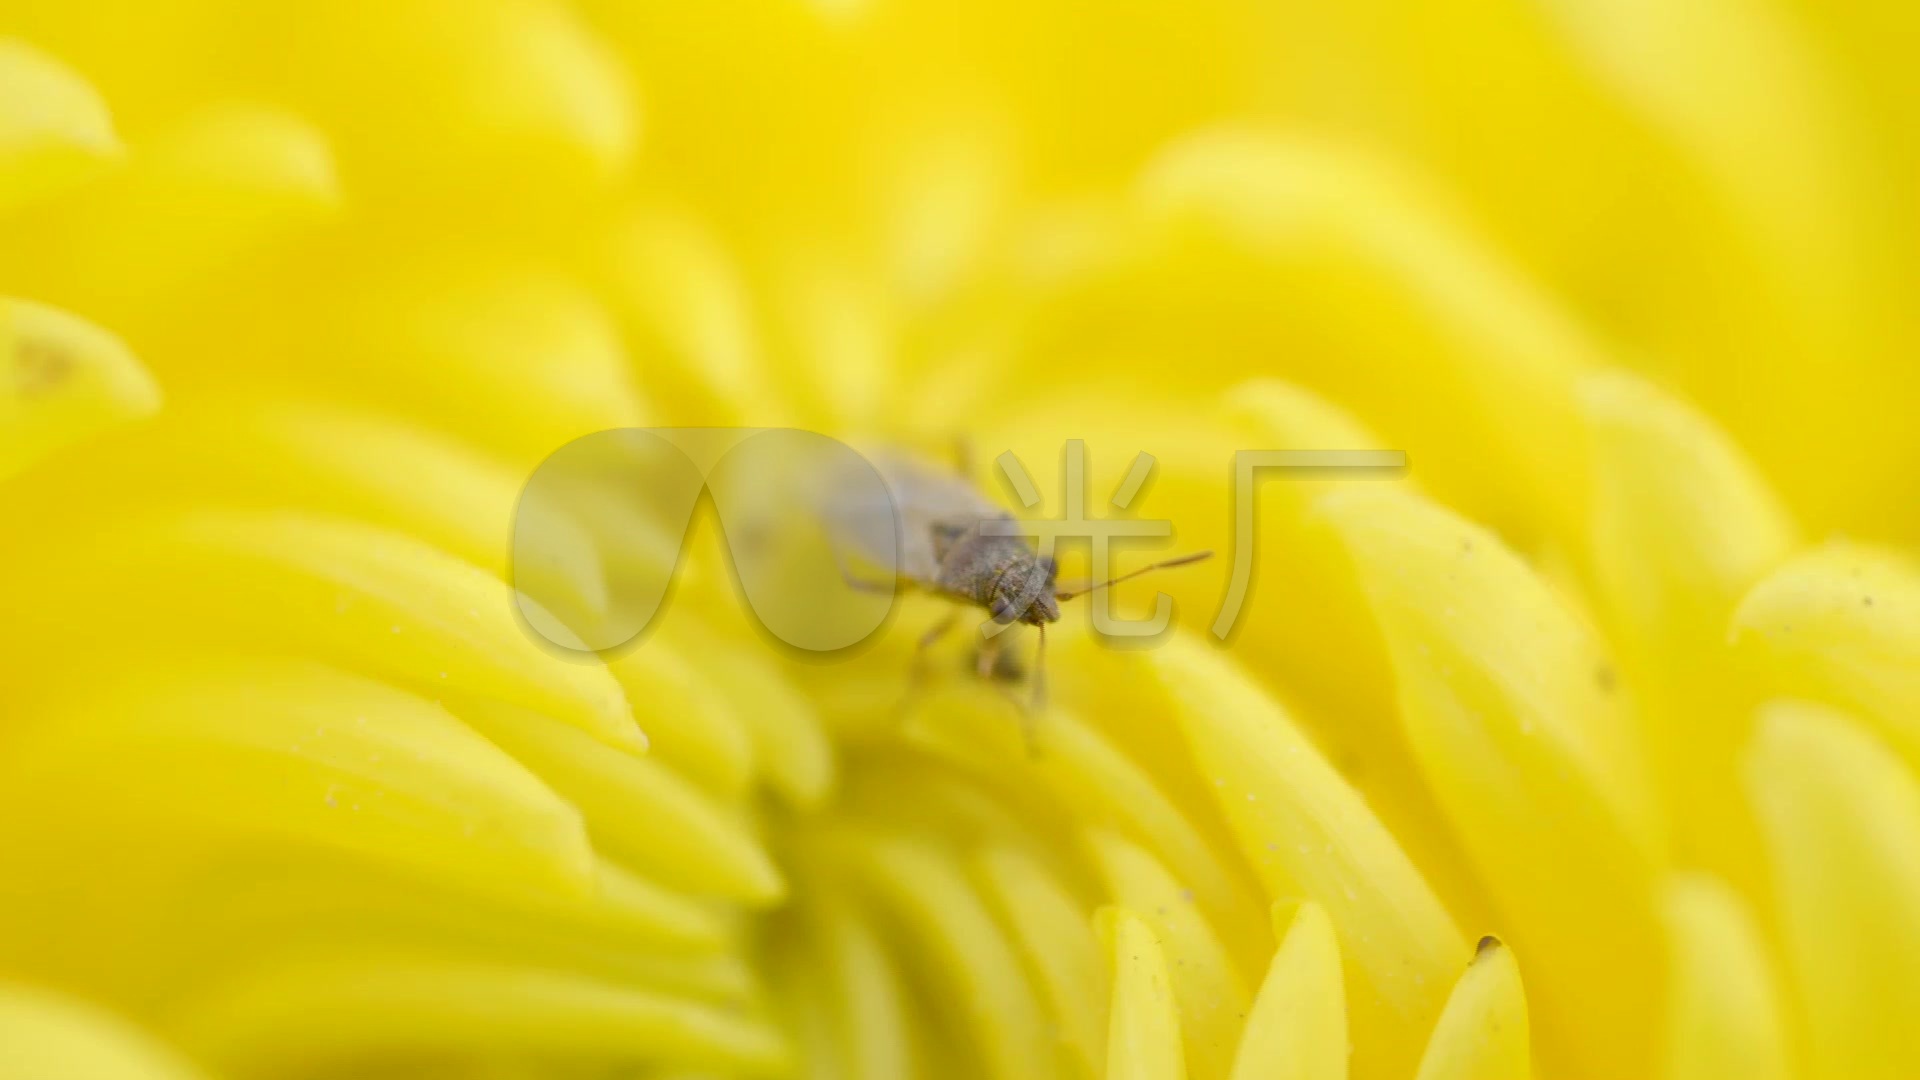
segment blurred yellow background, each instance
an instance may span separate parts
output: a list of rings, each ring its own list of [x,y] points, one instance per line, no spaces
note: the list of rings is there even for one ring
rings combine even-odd
[[[1920,325],[1920,88],[1911,5],[1787,0],[936,4],[903,0],[336,0],[0,0],[0,959],[0,1076],[701,1076],[1895,1078],[1920,1072],[1920,617]],[[568,439],[629,425],[785,425],[938,455],[966,435],[981,464],[1013,450],[1057,512],[1062,443],[1087,440],[1096,513],[1139,451],[1159,470],[1129,514],[1174,521],[1180,547],[1230,551],[1236,449],[1402,448],[1414,464],[1405,481],[1272,481],[1262,489],[1254,599],[1228,642],[1209,637],[1231,559],[1128,584],[1123,609],[1174,594],[1183,631],[1156,651],[1107,648],[1070,609],[1050,649],[1051,707],[1029,718],[971,675],[970,640],[941,647],[932,689],[905,699],[914,641],[944,607],[910,597],[874,646],[830,664],[779,653],[743,612],[711,519],[699,523],[666,615],[641,647],[588,662],[537,645],[510,604],[508,543],[521,484]],[[608,510],[555,527],[539,589],[603,614],[612,584],[672,563],[678,544]]]

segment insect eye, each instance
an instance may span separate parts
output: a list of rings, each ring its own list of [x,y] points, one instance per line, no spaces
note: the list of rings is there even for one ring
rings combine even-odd
[[[995,597],[990,606],[990,612],[995,621],[1005,623],[1011,621],[1013,614],[1013,606],[1011,601],[1004,597]]]

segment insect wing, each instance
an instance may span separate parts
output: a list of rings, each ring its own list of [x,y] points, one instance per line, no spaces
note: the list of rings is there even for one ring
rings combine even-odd
[[[931,582],[937,577],[940,563],[939,536],[971,532],[987,521],[1012,521],[1011,515],[990,501],[964,477],[912,459],[895,457],[874,462],[892,494],[901,529],[901,571],[917,582]]]

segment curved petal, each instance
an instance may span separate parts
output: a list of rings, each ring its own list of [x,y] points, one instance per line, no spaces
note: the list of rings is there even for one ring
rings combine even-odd
[[[949,854],[908,837],[861,829],[858,844],[848,843],[856,834],[850,829],[835,835],[836,857],[846,860],[866,887],[894,913],[915,942],[915,952],[939,975],[936,984],[943,995],[940,1006],[953,1012],[952,1029],[966,1031],[988,1076],[1017,1080],[1049,1067],[1055,1060],[1054,1050],[1044,1037],[1038,1000],[1021,962],[985,902]]]
[[[205,1075],[188,1061],[121,1019],[95,1007],[34,986],[0,983],[0,1044],[6,1047],[6,1060],[0,1068],[9,1077],[86,1077],[95,1080],[192,1080]]]
[[[111,627],[158,640],[231,642],[242,628],[251,647],[294,650],[387,677],[427,694],[470,694],[512,702],[568,720],[613,746],[642,750],[646,744],[619,685],[604,666],[549,655],[515,622],[506,587],[493,575],[403,534],[353,521],[296,511],[197,510],[165,512],[118,528],[86,545],[32,556],[40,575],[22,597],[23,616],[47,627],[41,647],[57,651],[96,641]]]
[[[500,702],[463,699],[452,706],[462,718],[524,762],[581,810],[596,843],[655,879],[677,888],[765,905],[785,895],[785,884],[774,862],[733,808],[650,757],[633,755],[611,747],[556,719]]]
[[[938,752],[979,769],[985,775],[1019,774],[1054,796],[1079,824],[1114,829],[1150,851],[1191,889],[1225,940],[1238,944],[1256,933],[1256,909],[1243,878],[1222,856],[1191,816],[1183,812],[1153,777],[1111,739],[1071,712],[1056,707],[1034,721],[1030,745],[1001,712],[980,708],[981,695],[950,694],[933,697],[908,726],[908,734]]]
[[[1217,933],[1194,902],[1192,892],[1181,886],[1151,854],[1115,835],[1094,832],[1087,841],[1114,901],[1142,918],[1160,942],[1179,1012],[1184,1051],[1192,1074],[1211,1077],[1223,1074],[1232,1058],[1237,1035],[1247,1012],[1250,996]]]
[[[1157,937],[1142,919],[1123,909],[1104,908],[1096,914],[1095,925],[1109,956],[1112,979],[1106,1077],[1110,1080],[1186,1080],[1179,1016],[1167,964]]]
[[[839,1055],[846,1064],[840,1075],[852,1080],[888,1080],[915,1075],[908,988],[879,933],[848,904],[829,899],[820,905],[815,928],[820,968],[810,974],[812,979],[830,978],[839,992],[830,1007],[835,1008]]]
[[[1670,969],[1663,1060],[1666,1080],[1708,1080],[1735,1076],[1757,1080],[1787,1080],[1796,1075],[1788,1049],[1789,1019],[1783,1004],[1782,985],[1761,928],[1740,897],[1723,884],[1703,876],[1679,876],[1663,889],[1662,907]]]
[[[196,299],[266,253],[308,237],[337,214],[342,198],[329,138],[309,120],[274,104],[237,100],[199,106],[144,139],[123,168],[52,203],[7,233],[1,247],[35,289],[139,329],[141,341],[157,336],[154,327],[178,328],[182,312],[207,317],[182,298]]]
[[[1749,657],[1751,670],[1776,692],[1830,701],[1861,712],[1912,766],[1920,766],[1920,566],[1901,552],[1848,543],[1835,543],[1801,554],[1752,587],[1732,617],[1733,642]]]
[[[60,698],[31,709],[1,764],[13,777],[5,794],[16,806],[59,805],[75,828],[86,822],[173,823],[184,848],[195,835],[268,836],[347,851],[455,880],[505,882],[517,875],[578,896],[592,890],[593,857],[579,813],[518,762],[428,701],[379,683],[307,662],[203,658],[166,665],[136,665],[92,686],[68,685]],[[5,832],[13,846],[36,852],[63,840],[20,815]]]
[[[1920,1046],[1911,1038],[1911,1016],[1920,1015],[1920,860],[1920,782],[1892,751],[1847,716],[1808,703],[1780,703],[1764,709],[1745,766],[1748,795],[1760,819],[1771,865],[1781,937],[1807,1028],[1808,1074],[1821,1080],[1890,1080],[1920,1073]]]
[[[1154,236],[1150,264],[1158,275],[1214,282],[1227,299],[1242,298],[1265,316],[1276,293],[1312,297],[1283,323],[1244,317],[1226,325],[1290,339],[1309,385],[1359,412],[1420,462],[1424,484],[1482,516],[1530,535],[1575,535],[1582,518],[1579,481],[1587,465],[1578,434],[1572,379],[1579,371],[1602,362],[1602,353],[1578,322],[1407,177],[1382,164],[1324,142],[1254,128],[1209,128],[1174,142],[1145,170],[1138,195]],[[1172,320],[1183,335],[1218,312],[1202,308],[1198,318]],[[1159,286],[1176,304],[1185,294],[1177,279]],[[1503,469],[1485,469],[1486,459],[1507,463]]]
[[[340,134],[344,154],[385,195],[419,201],[424,212],[451,213],[496,200],[507,208],[528,191],[568,194],[597,188],[624,174],[638,145],[638,103],[622,64],[568,5],[544,0],[472,6],[449,0],[406,0],[382,8],[378,34],[371,34],[355,8],[305,9],[290,25],[301,46],[291,54],[284,77],[293,98]],[[488,173],[491,185],[461,184],[459,176]]]
[[[557,972],[425,959],[375,950],[276,960],[172,1006],[161,1027],[204,1059],[229,1072],[267,1076],[323,1060],[346,1064],[369,1057],[411,1057],[599,1055],[769,1075],[783,1068],[787,1053],[779,1034],[760,1018],[706,1003]]]
[[[52,452],[82,441],[110,427],[152,414],[161,406],[161,392],[155,380],[117,337],[65,312],[29,301],[0,298],[0,481],[23,470]]]
[[[650,748],[660,759],[725,798],[735,798],[746,792],[754,779],[757,766],[753,741],[741,718],[702,665],[669,642],[656,638],[642,641],[625,654],[607,662],[608,667],[630,701],[636,702],[636,719],[648,732]]]
[[[1572,1056],[1600,1072],[1644,1066],[1649,1001],[1644,969],[1618,963],[1619,953],[1652,934],[1652,876],[1665,857],[1665,829],[1626,705],[1602,676],[1610,662],[1600,643],[1548,587],[1489,533],[1413,495],[1358,489],[1329,495],[1321,507],[1351,552],[1393,659],[1404,727],[1436,797],[1479,870],[1515,944],[1536,958],[1532,980],[1550,1053]]]
[[[1518,969],[1511,952],[1497,938],[1483,938],[1465,973],[1458,980],[1429,1041],[1415,1080],[1527,1080],[1532,1075],[1527,1007]]]
[[[1736,758],[1750,720],[1750,684],[1725,650],[1725,625],[1741,594],[1790,555],[1799,544],[1798,529],[1762,476],[1711,420],[1630,373],[1610,370],[1588,374],[1580,382],[1580,402],[1591,435],[1595,485],[1590,544],[1598,597],[1620,651],[1627,683],[1640,707],[1641,724],[1681,857],[1745,883],[1758,878],[1757,840],[1739,799]]]
[[[73,184],[94,169],[118,156],[122,149],[108,109],[93,87],[64,65],[23,41],[0,38],[0,215]]]
[[[1326,910],[1346,947],[1348,1008],[1356,1046],[1355,1074],[1365,1077],[1398,1075],[1417,1058],[1417,1036],[1440,1010],[1445,980],[1465,942],[1419,872],[1359,796],[1320,755],[1277,705],[1229,664],[1202,646],[1178,637],[1153,654],[1199,772],[1212,780],[1217,803],[1271,899],[1305,897]]]
[[[1348,1038],[1340,949],[1325,910],[1309,900],[1295,905],[1283,902],[1274,906],[1274,924],[1280,943],[1247,1018],[1231,1074],[1232,1080],[1346,1080],[1351,1049]]]
[[[1065,1048],[1080,1061],[1087,1077],[1101,1073],[1106,1041],[1100,1008],[1103,973],[1095,942],[1077,898],[1039,860],[1011,846],[1003,845],[986,849],[976,858],[975,871],[1003,924],[1007,926],[1025,954],[1030,971],[1045,997]]]

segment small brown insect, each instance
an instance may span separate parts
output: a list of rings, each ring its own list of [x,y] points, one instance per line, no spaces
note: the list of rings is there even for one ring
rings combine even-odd
[[[1039,636],[1033,672],[1033,702],[1036,709],[1044,700],[1045,626],[1060,619],[1059,603],[1156,570],[1193,563],[1211,556],[1207,550],[1163,560],[1100,583],[1060,584],[1054,559],[1037,553],[1010,513],[993,503],[966,479],[965,450],[959,471],[945,472],[917,458],[880,454],[869,459],[890,492],[900,533],[895,585],[862,580],[841,559],[840,570],[851,587],[879,591],[901,586],[917,588],[987,611],[994,622],[1006,626],[1018,623],[1037,627]],[[915,686],[923,680],[925,652],[959,624],[963,609],[957,608],[923,634],[917,643],[914,666]],[[990,680],[1009,667],[1000,664],[1002,635],[989,635],[976,656],[976,674]]]

